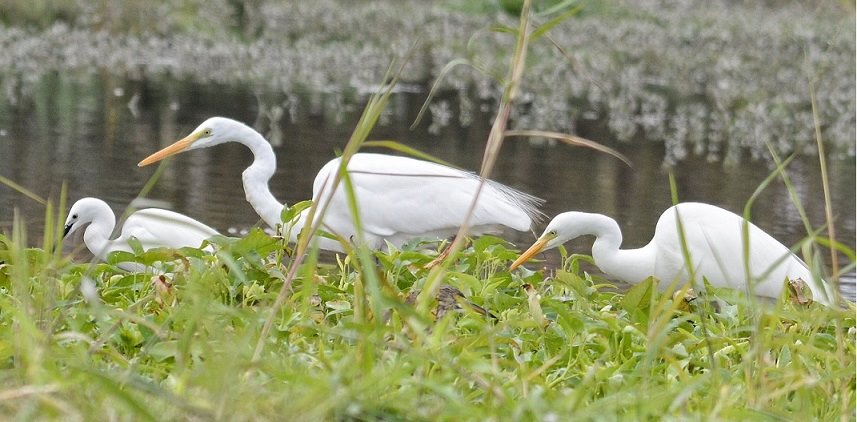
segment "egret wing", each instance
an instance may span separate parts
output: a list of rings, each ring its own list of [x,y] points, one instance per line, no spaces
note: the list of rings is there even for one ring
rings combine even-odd
[[[447,236],[453,234],[463,221],[480,181],[474,174],[430,162],[403,157],[364,153],[353,155],[348,168],[358,202],[362,225],[367,234],[385,238],[401,235]],[[541,215],[538,211],[539,199],[492,181],[487,181],[470,224],[473,228],[506,226],[519,230],[528,230],[534,219]],[[345,190],[340,188],[334,196],[324,222],[336,231],[353,233],[352,218],[349,211]],[[318,198],[319,193],[328,181],[332,180],[339,165],[339,159],[330,162],[320,171],[314,184],[314,198]]]
[[[219,233],[214,229],[194,219],[179,213],[162,209],[150,208],[137,211],[129,216],[124,222],[120,239],[125,242],[133,236],[141,242],[144,250],[157,247],[179,248],[184,247],[199,247],[203,241]]]
[[[678,229],[675,217],[677,210],[681,220],[684,236],[697,276],[704,276],[715,286],[743,289],[746,284],[743,227],[744,221],[742,217],[718,207],[700,203],[683,203],[666,211],[658,223],[657,236],[667,236],[671,238],[660,241],[661,245],[671,245],[669,253],[683,257]],[[772,297],[779,296],[785,279],[803,278],[806,282],[811,280],[811,275],[803,262],[789,251],[787,247],[753,224],[749,222],[749,252],[746,258],[752,275],[755,280],[764,280],[753,288],[757,294]]]

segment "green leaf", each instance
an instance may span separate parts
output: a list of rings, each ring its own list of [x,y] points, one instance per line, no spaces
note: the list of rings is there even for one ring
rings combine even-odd
[[[108,263],[114,265],[124,262],[137,262],[137,257],[134,253],[123,251],[115,251],[108,254],[106,261]]]
[[[565,285],[570,287],[582,297],[590,297],[595,291],[585,279],[576,273],[567,272],[562,270],[558,270],[554,278]]]
[[[544,35],[548,31],[560,23],[573,16],[579,14],[582,9],[582,7],[578,5],[559,15],[553,18],[547,22],[541,25],[534,30],[531,35],[531,41],[534,41]],[[552,13],[562,9],[577,0],[569,0],[545,12],[547,14]]]
[[[817,236],[813,239],[821,246],[829,248],[833,248],[845,255],[849,261],[853,262],[857,259],[857,255],[855,255],[855,251],[849,247],[845,244],[837,241],[832,241],[830,238],[822,236]]]
[[[163,247],[158,247],[156,248],[152,248],[144,252],[138,254],[135,261],[147,265],[151,265],[157,262],[167,262],[176,260],[181,258],[181,256],[175,249]]]
[[[177,255],[182,256],[188,258],[202,258],[207,255],[207,252],[202,249],[198,248],[190,247],[182,247],[177,250]],[[207,245],[208,241],[204,241],[203,248]]]
[[[156,343],[144,349],[144,351],[150,357],[157,362],[174,361],[178,350],[178,340],[171,340]]]
[[[290,223],[303,211],[307,209],[312,206],[312,200],[306,200],[297,203],[290,207],[284,207],[281,213],[281,220],[287,227],[289,222]]]
[[[228,249],[230,253],[236,256],[246,256],[252,254],[256,254],[263,257],[279,248],[279,241],[265,233],[262,229],[255,227],[247,235],[230,245]]]
[[[639,284],[629,289],[622,301],[620,306],[631,314],[634,314],[640,311],[648,313],[652,300],[652,293],[654,292],[655,280],[653,277],[649,277]]]
[[[499,25],[494,25],[489,28],[490,31],[499,33],[516,34],[518,32],[517,28],[509,27],[511,26]]]
[[[319,284],[317,287],[317,293],[323,301],[330,301],[340,297],[347,292],[342,290],[335,287],[323,284]]]
[[[575,3],[580,3],[580,0],[565,0],[558,3],[552,5],[548,8],[537,13],[538,16],[545,17],[557,13],[562,10],[571,7],[571,9],[564,14],[578,15],[583,9],[583,5],[579,4],[575,5]]]
[[[132,236],[132,237],[128,239],[128,243],[135,255],[139,255],[143,253],[145,251],[144,250],[140,241],[136,237]]]
[[[103,372],[95,367],[84,367],[75,369],[88,376],[87,382],[99,386],[101,393],[111,398],[110,402],[117,402],[125,405],[129,410],[133,412],[135,418],[142,420],[154,421],[159,420],[148,411],[152,409],[142,401],[142,399],[131,393],[133,390],[128,388],[126,380],[118,380],[113,378],[117,373],[110,374]]]
[[[490,248],[500,246],[502,249],[506,249],[506,245],[508,245],[508,242],[501,238],[496,236],[488,235],[483,235],[473,240],[473,250],[481,254]],[[498,252],[498,249],[492,248],[491,253]]]

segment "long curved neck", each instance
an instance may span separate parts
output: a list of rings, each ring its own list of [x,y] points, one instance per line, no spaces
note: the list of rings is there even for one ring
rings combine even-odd
[[[281,222],[281,213],[284,206],[273,196],[267,184],[276,171],[276,157],[272,147],[259,133],[247,126],[236,141],[248,147],[254,155],[254,162],[243,172],[242,176],[246,199],[262,219],[272,228],[276,228]]]
[[[106,212],[101,212],[93,219],[85,230],[84,235],[84,243],[93,255],[105,262],[108,254],[111,250],[111,242],[110,238],[115,227],[115,216],[111,209]]]
[[[612,218],[598,214],[589,214],[587,218],[591,220],[583,224],[591,228],[590,233],[596,237],[592,250],[592,256],[597,266],[604,272],[612,277],[616,278],[628,283],[637,284],[650,275],[654,275],[653,258],[650,248],[628,249],[624,250],[620,249],[622,241],[622,234],[617,222]]]

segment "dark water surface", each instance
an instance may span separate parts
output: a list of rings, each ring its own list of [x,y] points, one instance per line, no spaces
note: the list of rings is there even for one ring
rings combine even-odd
[[[274,142],[279,169],[271,184],[277,198],[290,204],[310,197],[314,174],[344,146],[362,110],[362,97],[340,93],[292,94],[257,92],[238,86],[204,86],[177,81],[132,81],[104,75],[75,78],[54,75],[41,80],[32,91],[0,99],[0,174],[45,197],[58,198],[62,183],[67,182],[70,202],[88,195],[104,199],[119,213],[127,206],[154,172],[154,167],[139,169],[136,162],[185,135],[209,116],[222,115],[249,123]],[[601,121],[580,121],[578,135],[607,144],[632,159],[633,169],[614,158],[586,149],[509,139],[505,144],[493,178],[547,200],[543,210],[549,217],[566,210],[601,212],[617,219],[625,236],[624,247],[639,247],[650,239],[659,214],[671,204],[667,170],[663,169],[664,145],[648,141],[615,143]],[[149,197],[227,233],[238,233],[260,221],[245,199],[240,175],[252,157],[242,145],[229,144],[186,153],[172,160]],[[468,127],[445,126],[430,132],[431,121],[422,122],[414,131],[409,129],[426,95],[420,93],[396,93],[370,139],[393,139],[467,169],[478,170],[493,108],[487,104]],[[680,200],[709,202],[739,213],[752,193],[771,172],[770,163],[746,160],[732,168],[691,154],[674,168]],[[753,209],[753,222],[788,245],[807,235],[782,181],[776,181],[763,192]],[[853,158],[829,160],[831,191],[836,212],[836,233],[839,240],[852,249],[855,243],[855,164]],[[801,156],[789,166],[789,175],[814,227],[821,227],[825,217],[818,158]],[[37,244],[43,226],[44,206],[0,184],[0,231],[9,233],[14,209],[27,221],[30,244]],[[508,233],[506,237],[523,248],[533,240],[532,234]],[[572,249],[584,250],[590,241],[577,241]],[[536,227],[540,233],[546,221]]]

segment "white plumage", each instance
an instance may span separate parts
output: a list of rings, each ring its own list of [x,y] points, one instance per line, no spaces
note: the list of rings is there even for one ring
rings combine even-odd
[[[691,278],[682,249],[679,227],[680,220],[695,277],[698,283],[705,277],[714,286],[745,290],[747,286],[744,253],[743,218],[729,211],[709,204],[688,202],[676,205],[666,210],[658,220],[652,240],[646,245],[637,249],[621,250],[622,234],[616,221],[604,215],[579,212],[568,212],[557,215],[549,224],[539,239],[512,264],[512,270],[541,251],[556,247],[579,236],[594,235],[596,239],[592,248],[592,256],[597,266],[608,275],[625,282],[635,284],[651,276],[659,279],[662,290],[675,280],[681,285]],[[780,242],[753,224],[748,222],[749,252],[747,256],[755,295],[778,298],[786,280],[802,279],[810,287],[815,301],[829,305],[833,297],[833,291],[827,283],[815,280],[805,263]]]
[[[365,241],[370,248],[382,249],[387,241],[398,246],[416,237],[443,238],[455,234],[463,221],[480,180],[477,175],[438,164],[411,158],[359,152],[351,157],[347,168],[355,191]],[[221,117],[212,117],[205,121],[188,136],[144,159],[139,165],[144,166],[183,151],[214,146],[226,142],[238,142],[248,147],[254,155],[254,162],[242,173],[246,198],[266,223],[274,229],[279,225],[283,206],[270,192],[268,183],[276,168],[276,157],[270,145],[259,133],[243,123]],[[542,200],[489,180],[484,187],[470,224],[472,234],[495,232],[504,226],[521,231],[529,229],[534,219],[540,215],[537,209]],[[323,229],[349,241],[355,241],[357,233],[349,207],[345,187],[340,184],[331,200],[324,217]],[[331,183],[341,163],[338,158],[326,163],[315,177],[312,200],[319,202],[320,210],[327,197],[325,186]],[[329,239],[318,239],[322,249],[341,251],[341,244]],[[292,231],[292,241],[304,224],[305,210]]]
[[[442,238],[454,235],[463,221],[481,179],[473,174],[438,164],[410,158],[368,153],[354,154],[347,167],[354,187],[366,241],[373,248],[381,248],[386,241],[398,246],[415,237]],[[528,231],[536,214],[536,205],[539,200],[498,183],[488,180],[470,222],[470,232],[475,235],[500,231],[503,226],[520,231]],[[355,234],[344,188],[340,188],[331,200],[324,221],[329,230],[347,239]],[[322,193],[325,185],[332,182],[340,163],[339,158],[326,163],[316,176],[313,187],[313,200],[327,198]]]
[[[109,254],[114,251],[133,252],[128,240],[136,237],[144,250],[159,247],[179,248],[184,247],[199,247],[203,241],[219,233],[211,227],[184,215],[172,211],[153,208],[139,210],[133,213],[125,220],[120,234],[115,239],[111,239],[116,223],[115,215],[107,203],[99,199],[89,197],[78,200],[71,208],[65,223],[64,235],[68,236],[88,224],[84,233],[84,243],[93,255],[104,262]],[[132,271],[141,269],[141,266],[133,263],[119,263],[120,268]]]

